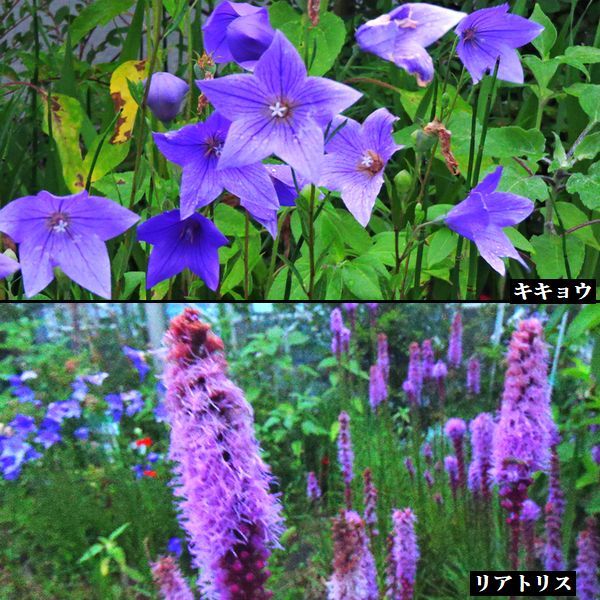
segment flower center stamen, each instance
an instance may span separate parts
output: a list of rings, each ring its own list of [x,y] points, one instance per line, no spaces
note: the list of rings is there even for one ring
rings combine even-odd
[[[475,36],[476,31],[472,28],[469,28],[463,32],[463,39],[466,41],[472,40]]]
[[[50,216],[48,221],[48,225],[50,229],[57,233],[65,233],[69,225],[69,220],[66,214],[60,213],[55,213]]]
[[[373,176],[377,174],[383,169],[384,165],[382,158],[375,152],[371,150],[367,150],[362,156],[360,162],[358,166],[358,170],[365,172]]]
[[[280,101],[278,99],[275,103],[269,106],[269,110],[271,111],[271,117],[276,118],[283,118],[288,114],[289,107]]]

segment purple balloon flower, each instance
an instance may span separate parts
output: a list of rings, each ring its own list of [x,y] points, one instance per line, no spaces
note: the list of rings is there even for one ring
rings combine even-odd
[[[154,133],[154,139],[161,153],[169,160],[183,167],[180,211],[182,220],[191,216],[195,210],[211,203],[225,189],[239,198],[241,203],[255,218],[269,221],[280,206],[270,178],[263,165],[257,162],[257,156],[240,168],[223,168],[221,155],[227,134],[232,123],[217,113],[213,113],[205,122],[185,126],[177,131],[165,133]],[[270,231],[273,236],[276,232]]]
[[[176,117],[180,110],[182,101],[189,89],[189,85],[185,81],[178,77],[167,72],[157,72],[152,74],[147,99],[147,104],[156,118],[164,122],[170,121]]]
[[[474,83],[480,81],[486,72],[493,72],[496,60],[500,58],[497,77],[502,80],[515,83],[523,83],[524,77],[519,55],[516,49],[532,41],[543,31],[545,27],[517,15],[508,14],[510,4],[506,3],[495,7],[478,10],[472,13],[462,20],[455,30],[460,39],[457,46],[457,52],[465,67],[471,75]]]
[[[147,287],[151,288],[159,282],[174,276],[188,268],[205,282],[208,288],[214,291],[219,285],[219,269],[218,248],[228,244],[228,240],[211,221],[199,214],[194,214],[181,221],[179,217],[179,211],[172,210],[153,217],[138,227],[138,239],[154,245],[148,264]]]
[[[198,81],[197,85],[217,109],[233,121],[220,157],[219,168],[239,167],[252,164],[273,153],[315,184],[319,180],[324,144],[323,130],[333,117],[357,101],[362,94],[345,85],[320,77],[308,77],[306,68],[297,50],[278,30],[271,45],[258,61],[253,74],[236,74],[213,80]]]
[[[383,176],[384,169],[391,156],[404,146],[396,145],[392,136],[392,125],[396,118],[385,109],[381,108],[369,115],[362,126],[354,120],[338,116],[333,122],[332,128],[341,127],[333,136],[326,146],[327,153],[323,161],[323,167],[320,184],[334,190],[341,191],[342,199],[349,210],[362,226],[366,226],[370,218],[373,207],[384,181]]]
[[[79,427],[74,431],[73,435],[78,439],[83,440],[87,440],[89,437],[89,428],[85,427]]]
[[[275,33],[269,21],[268,10],[264,7],[256,7],[246,3],[224,1],[215,8],[203,27],[205,51],[211,55],[215,63],[235,62],[247,70],[252,70],[258,60],[271,44]]]
[[[62,439],[60,434],[61,424],[49,418],[42,419],[39,429],[34,441],[40,443],[46,450]]]
[[[294,175],[290,166],[279,164],[266,164],[265,167],[270,177],[275,189],[279,202],[281,206],[295,206],[295,201],[298,196],[300,191],[307,185],[306,179],[298,174],[295,174],[296,179],[294,182]]]
[[[370,21],[359,27],[356,33],[356,40],[361,49],[374,54],[397,65],[416,76],[418,84],[424,86],[433,79],[433,63],[425,48],[435,42],[465,17],[465,13],[455,11],[424,3],[410,3],[399,6],[390,12]]]
[[[506,257],[514,258],[524,265],[525,263],[509,239],[503,231],[504,227],[512,226],[521,222],[533,211],[534,203],[529,199],[507,192],[496,192],[502,173],[503,167],[499,166],[494,172],[486,176],[476,187],[472,189],[467,198],[453,208],[445,217],[446,226],[475,243],[483,259],[491,265],[500,275],[504,276],[506,271],[505,266],[501,258]]]
[[[14,200],[0,211],[0,229],[19,244],[19,254],[25,290],[27,297],[34,296],[48,285],[54,278],[53,268],[59,266],[65,274],[82,287],[109,300],[111,296],[110,260],[104,242],[122,233],[134,224],[140,217],[114,202],[103,197],[89,196],[87,191],[61,197],[42,190],[35,196],[27,196]]]
[[[25,415],[18,413],[12,421],[9,422],[9,426],[15,431],[15,434],[24,438],[36,430],[35,420],[32,416]]]
[[[125,345],[122,348],[123,353],[132,363],[138,372],[139,378],[142,383],[151,369],[146,360],[146,354],[144,351]]]
[[[3,279],[16,272],[20,267],[19,263],[11,259],[5,255],[0,253],[0,279]]]

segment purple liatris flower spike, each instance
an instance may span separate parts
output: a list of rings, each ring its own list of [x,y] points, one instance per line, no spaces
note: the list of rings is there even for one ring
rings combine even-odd
[[[453,497],[456,497],[456,493],[458,485],[458,462],[455,456],[450,455],[445,457],[444,462],[445,469],[448,475],[448,476]]]
[[[198,311],[187,307],[182,314],[172,320],[166,338],[168,349],[168,365],[165,374],[167,408],[171,427],[169,457],[175,464],[174,490],[179,500],[180,524],[187,534],[193,566],[200,570],[199,585],[202,593],[208,597],[264,600],[272,596],[265,587],[269,574],[265,567],[272,547],[276,547],[282,530],[281,505],[269,489],[273,481],[269,467],[263,462],[253,428],[253,411],[240,389],[233,384],[228,376],[222,341],[210,331],[210,326],[200,320]]]
[[[586,527],[579,535],[577,539],[577,598],[580,600],[597,600],[600,596],[600,581],[598,576],[600,563],[600,537],[598,534],[598,523],[594,517],[588,517],[586,520]]]
[[[45,288],[54,278],[53,267],[59,267],[71,279],[84,288],[104,298],[111,299],[111,283],[110,262],[105,242],[129,229],[139,219],[137,215],[108,199],[90,195],[85,191],[66,196],[56,196],[46,191],[41,191],[35,196],[26,196],[10,202],[0,212],[0,230],[8,235],[19,244],[19,258],[26,295],[32,297]]]
[[[320,184],[332,190],[340,191],[343,202],[351,213],[362,226],[366,226],[370,219],[374,204],[384,181],[383,174],[386,164],[394,153],[403,147],[395,143],[392,136],[392,126],[396,118],[382,107],[370,115],[362,126],[354,120],[340,116],[333,120],[331,127],[333,131],[340,128],[327,143]]]
[[[377,507],[378,491],[373,481],[372,472],[370,468],[366,468],[363,473],[364,489],[364,520],[371,536],[376,536],[380,534],[377,528],[378,519],[377,518]]]
[[[492,416],[488,413],[480,413],[476,418],[472,420],[469,426],[471,434],[472,456],[472,461],[469,468],[469,487],[475,494],[480,493],[485,500],[491,499],[490,472],[492,464],[492,449],[494,429],[495,425]]]
[[[354,458],[350,430],[350,418],[347,412],[343,411],[339,414],[338,454],[338,458],[345,486],[345,499],[347,508],[351,509],[352,504],[351,487],[351,483],[353,479],[353,464]]]
[[[445,402],[446,394],[446,379],[448,372],[446,365],[443,361],[439,360],[434,366],[432,372],[432,376],[436,383],[438,394],[440,407],[443,408]]]
[[[600,465],[600,445],[594,445],[591,450],[591,454],[592,458],[597,465]]]
[[[339,359],[342,353],[342,335],[344,328],[343,319],[341,311],[339,308],[335,308],[331,313],[330,318],[330,327],[332,335],[331,349],[333,354]]]
[[[18,263],[4,254],[0,253],[0,279],[3,279],[14,273],[19,270],[20,266]]]
[[[240,203],[253,217],[269,223],[279,207],[279,203],[270,177],[257,157],[240,167],[223,165],[222,157],[223,145],[232,126],[231,122],[218,113],[213,113],[206,121],[185,126],[179,130],[165,133],[154,133],[154,140],[162,154],[169,160],[182,167],[180,214],[183,220],[192,215],[196,209],[208,205],[220,195],[223,189],[240,198]],[[267,229],[275,237],[276,225]]]
[[[409,359],[407,380],[412,384],[417,404],[421,404],[421,396],[423,377],[422,373],[421,356],[419,345],[417,342],[411,342],[409,349]]]
[[[374,559],[371,552],[368,536],[366,535],[364,522],[354,510],[341,511],[339,517],[333,519],[333,542],[334,548],[333,573],[327,584],[327,600],[377,600],[378,594]]]
[[[348,302],[341,304],[348,317],[350,321],[351,331],[355,329],[356,320],[356,316],[359,305],[359,303]]]
[[[472,189],[467,198],[453,208],[445,217],[446,226],[475,243],[483,259],[501,275],[505,275],[506,270],[502,257],[512,257],[525,266],[527,266],[503,230],[503,228],[518,224],[530,215],[534,208],[534,203],[527,198],[510,193],[496,191],[502,175],[503,168],[499,166],[494,172],[486,176],[477,186]]]
[[[224,1],[219,4],[210,15],[203,27],[205,49],[211,56],[215,63],[225,63],[234,61],[245,69],[252,70],[256,63],[272,42],[275,32],[270,24],[268,12],[265,7],[256,7],[247,3]]]
[[[545,523],[546,539],[544,551],[544,568],[547,570],[565,570],[565,564],[562,547],[562,521],[565,509],[565,504],[564,493],[560,484],[560,467],[556,444],[558,443],[558,434],[553,440],[551,451],[549,478],[549,485],[547,501],[544,509],[545,515]]]
[[[393,535],[393,540],[390,559],[395,567],[393,588],[397,589],[398,595],[389,597],[395,600],[412,600],[414,596],[414,591],[417,569],[417,564],[420,556],[415,529],[416,516],[410,508],[394,509],[392,513]]]
[[[379,303],[372,302],[368,303],[366,303],[367,309],[368,309],[372,324],[374,324],[375,320],[376,319],[379,306]]]
[[[424,86],[432,80],[434,71],[432,60],[425,49],[444,35],[464,17],[465,13],[455,11],[424,3],[408,3],[395,8],[389,13],[370,21],[359,27],[356,33],[356,40],[361,49],[374,54],[397,65],[415,76],[419,85]]]
[[[156,118],[163,122],[168,122],[175,118],[179,112],[183,100],[189,89],[189,85],[185,81],[178,77],[167,72],[154,72],[151,77],[147,98],[147,104]]]
[[[530,485],[532,472],[547,469],[550,455],[549,449],[556,430],[550,411],[547,365],[547,352],[540,321],[533,318],[519,322],[518,330],[513,333],[507,356],[507,370],[499,420],[494,432],[493,443],[493,473],[500,487],[501,504],[508,512],[507,520],[511,527],[510,561],[512,570],[517,570],[519,561],[519,516]]]
[[[526,499],[523,504],[520,517],[523,532],[524,544],[526,549],[527,561],[527,568],[531,570],[535,569],[535,524],[541,515],[541,509],[535,502],[530,499]]]
[[[433,449],[430,443],[426,441],[421,448],[421,452],[424,458],[425,458],[425,462],[429,465],[433,462]]]
[[[493,72],[498,58],[499,62],[497,77],[502,80],[517,83],[523,83],[524,77],[519,55],[516,49],[527,44],[540,35],[544,28],[543,26],[517,15],[509,14],[509,3],[478,10],[465,17],[458,25],[455,30],[460,39],[457,46],[457,53],[475,83],[479,82],[487,72]]]
[[[390,363],[388,349],[388,342],[386,334],[379,332],[377,340],[377,364],[380,366],[386,385],[389,384],[389,377]]]
[[[369,399],[371,407],[375,412],[380,404],[386,400],[388,396],[388,392],[381,367],[377,364],[371,366],[370,371],[369,394]]]
[[[423,476],[429,488],[432,488],[434,484],[435,483],[434,478],[430,470],[426,469],[423,474]]]
[[[315,473],[312,471],[307,474],[307,495],[308,499],[312,502],[316,502],[320,499],[321,495],[321,490]]]
[[[402,385],[402,388],[406,396],[406,398],[410,407],[417,407],[418,405],[416,393],[413,383],[409,380],[405,380]]]
[[[475,355],[469,359],[467,369],[467,390],[469,394],[474,395],[478,395],[480,392],[480,364],[479,360]]]
[[[435,362],[434,349],[433,351],[432,340],[428,339],[423,341],[421,347],[422,369],[422,374],[424,382],[433,378],[433,370]]]
[[[465,421],[459,418],[450,418],[447,422],[444,429],[446,435],[452,442],[457,461],[458,471],[458,486],[462,488],[466,483],[466,477],[463,440],[467,429]]]
[[[448,362],[451,367],[458,368],[462,361],[462,321],[461,312],[456,312],[453,318],[451,326],[448,348]]]
[[[136,228],[138,239],[154,245],[149,260],[146,287],[150,288],[165,280],[175,276],[187,268],[203,280],[209,289],[216,290],[219,284],[219,264],[218,249],[228,244],[228,240],[209,219],[197,213],[193,213],[185,219],[180,220],[180,211],[172,210],[153,217]]]
[[[197,85],[219,111],[233,120],[220,159],[220,168],[242,167],[274,154],[314,183],[318,183],[324,149],[324,129],[334,117],[358,100],[362,94],[345,85],[321,77],[308,77],[306,68],[297,50],[281,32],[277,31],[271,44],[256,64],[253,75],[247,74],[231,75],[213,80],[198,81]]]
[[[151,564],[153,579],[162,600],[194,600],[194,597],[173,556],[162,556],[155,562]]]
[[[350,349],[350,343],[352,334],[350,329],[346,327],[343,327],[341,333],[341,352],[347,354]]]
[[[415,467],[413,462],[411,458],[409,457],[408,457],[404,459],[404,464],[411,479],[413,479],[415,475]]]

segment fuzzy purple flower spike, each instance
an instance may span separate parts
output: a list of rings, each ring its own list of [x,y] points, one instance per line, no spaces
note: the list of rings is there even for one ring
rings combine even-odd
[[[157,561],[150,564],[154,582],[162,600],[194,600],[194,596],[182,574],[174,556],[160,556]]]
[[[414,596],[414,591],[417,569],[417,565],[420,555],[415,529],[416,516],[410,508],[394,509],[392,513],[393,536],[389,560],[393,565],[393,572],[390,573],[392,581],[388,583],[388,588],[394,590],[393,595],[387,596],[394,600],[412,600]]]
[[[166,336],[168,351],[168,366],[165,374],[167,410],[171,427],[169,458],[174,462],[174,493],[179,499],[180,523],[187,536],[193,566],[200,570],[199,586],[202,594],[226,600],[266,600],[273,595],[265,588],[269,573],[266,567],[271,549],[278,546],[283,527],[280,501],[269,491],[274,479],[260,455],[260,448],[253,431],[253,411],[242,392],[228,377],[222,342],[200,318],[198,311],[187,307],[182,314],[172,320]]]
[[[600,537],[598,533],[598,525],[597,520],[593,517],[588,517],[585,524],[585,528],[579,535],[577,541],[577,596],[579,600],[597,600],[600,596],[600,580],[598,575],[600,564]]]
[[[477,356],[473,356],[468,360],[467,371],[467,390],[470,395],[478,395],[480,392],[480,362]]]
[[[322,495],[321,491],[316,474],[312,471],[310,471],[307,476],[307,496],[310,501],[314,503],[318,502]]]
[[[459,418],[450,418],[447,422],[444,429],[446,435],[452,442],[457,462],[458,475],[457,486],[461,488],[465,487],[466,481],[465,463],[463,442],[467,427],[465,421]]]
[[[338,422],[339,420],[338,449],[338,459],[342,473],[345,486],[345,499],[346,507],[350,510],[352,507],[352,497],[351,484],[354,476],[353,471],[354,453],[353,453],[350,429],[350,418],[347,412],[343,411],[339,414]]]

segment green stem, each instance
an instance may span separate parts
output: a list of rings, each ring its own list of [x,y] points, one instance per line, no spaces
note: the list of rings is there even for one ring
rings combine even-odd
[[[315,235],[314,226],[314,215],[315,193],[316,189],[314,184],[311,184],[310,198],[309,203],[309,237],[308,241],[309,247],[309,266],[310,270],[309,277],[309,282],[308,295],[310,300],[312,300],[314,295],[315,271],[314,239]]]
[[[245,300],[248,300],[249,294],[249,234],[250,218],[247,210],[245,213],[245,226],[244,249],[244,296]]]
[[[32,4],[33,22],[34,46],[35,60],[32,80],[31,103],[32,131],[32,183],[33,187],[36,192],[38,187],[37,180],[38,154],[38,140],[37,109],[37,95],[34,88],[37,88],[39,81],[39,57],[40,45],[39,40],[38,17],[37,0],[33,0]]]

